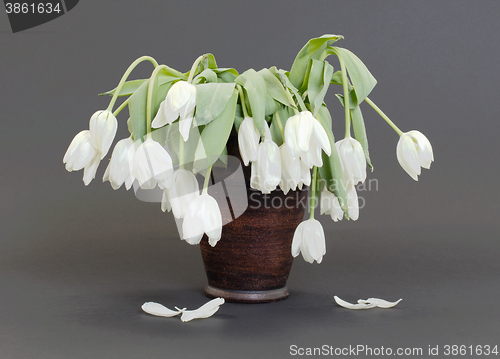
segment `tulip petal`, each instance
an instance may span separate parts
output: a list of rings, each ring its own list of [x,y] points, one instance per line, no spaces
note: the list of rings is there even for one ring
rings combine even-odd
[[[241,124],[239,128],[238,137],[238,143],[241,156],[245,166],[248,166],[249,162],[257,161],[257,153],[259,142],[260,136],[258,132],[255,127],[252,117],[246,117]]]
[[[98,153],[96,151],[96,154],[94,158],[84,169],[84,173],[83,180],[86,187],[95,177],[100,161]]]
[[[428,169],[430,169],[431,162],[434,161],[433,151],[430,143],[426,136],[415,130],[413,130],[408,132],[408,133],[417,144],[419,160],[421,167]]]
[[[179,131],[183,138],[185,143],[188,140],[191,127],[192,127],[193,118],[192,116],[188,116],[190,117],[182,118],[182,116],[179,122]]]
[[[331,155],[331,147],[330,142],[328,138],[328,136],[325,130],[318,120],[314,119],[313,124],[313,135],[311,141],[312,142],[314,141],[315,144],[321,148],[322,148],[325,153],[329,156]]]
[[[338,305],[348,309],[353,309],[357,310],[362,309],[368,309],[376,307],[376,305],[374,304],[362,304],[364,303],[353,304],[345,301],[336,296],[333,297]]]
[[[157,316],[166,317],[171,317],[176,316],[182,313],[182,311],[178,310],[175,311],[168,308],[160,304],[153,302],[145,302],[141,307],[143,311],[149,314]]]
[[[414,180],[418,181],[418,176],[421,172],[420,167],[420,161],[418,155],[418,151],[414,142],[410,135],[404,133],[400,138],[397,145],[397,159],[401,166]]]
[[[165,101],[166,100],[162,101],[159,107],[159,109],[156,115],[151,124],[152,129],[153,128],[159,128],[164,126],[168,124],[167,119],[164,111]]]
[[[365,300],[360,299],[359,301],[358,299],[358,303],[363,304],[372,304],[380,308],[391,308],[397,305],[403,299],[400,299],[394,302],[390,302],[383,299],[377,298],[369,298]]]
[[[202,319],[210,317],[217,312],[222,304],[224,304],[225,300],[219,297],[212,300],[208,302],[199,308],[195,310],[190,311],[185,309],[182,314],[181,319],[184,323],[195,319]]]

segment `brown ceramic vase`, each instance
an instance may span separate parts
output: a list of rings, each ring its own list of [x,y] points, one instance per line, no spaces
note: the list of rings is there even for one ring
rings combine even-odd
[[[245,206],[248,202],[248,208],[240,208],[243,214],[234,220],[224,221],[224,216],[231,215],[223,212],[223,222],[230,222],[223,226],[221,238],[214,248],[210,246],[205,235],[201,243],[201,252],[209,284],[205,288],[205,294],[210,298],[221,297],[229,302],[250,303],[261,303],[278,301],[287,298],[289,294],[286,285],[293,261],[291,253],[291,247],[294,231],[303,219],[306,205],[307,189],[292,191],[285,195],[279,188],[269,194],[265,195],[250,188],[250,166],[246,167],[241,164],[245,180],[247,195]],[[236,157],[241,161],[236,133],[232,133],[227,145],[228,155]],[[235,212],[239,203],[230,202],[231,212]]]

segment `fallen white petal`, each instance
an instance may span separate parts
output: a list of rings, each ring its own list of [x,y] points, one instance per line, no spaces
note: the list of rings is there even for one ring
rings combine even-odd
[[[400,299],[394,302],[390,302],[383,299],[377,298],[369,298],[365,300],[360,299],[359,301],[358,299],[358,303],[363,304],[373,304],[380,308],[390,308],[395,306],[403,299]]]
[[[153,302],[146,302],[141,307],[143,311],[149,314],[157,316],[168,317],[173,317],[183,312],[179,310],[175,311],[168,308],[160,304]]]
[[[334,298],[337,304],[345,308],[350,309],[367,309],[376,307],[376,305],[374,304],[361,304],[363,303],[354,304],[347,302],[343,300],[336,296],[334,296]]]
[[[182,312],[181,320],[184,322],[187,322],[194,319],[198,319],[207,318],[213,315],[225,301],[224,299],[219,297],[212,300],[208,302],[199,308],[195,310],[190,311],[186,310]]]

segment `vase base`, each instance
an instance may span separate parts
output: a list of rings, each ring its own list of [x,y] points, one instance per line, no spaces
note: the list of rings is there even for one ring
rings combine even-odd
[[[272,290],[260,291],[239,291],[235,290],[223,289],[218,288],[207,285],[204,290],[205,294],[210,298],[215,298],[220,297],[224,298],[226,302],[243,303],[265,303],[274,302],[286,299],[289,295],[287,287],[280,288]]]

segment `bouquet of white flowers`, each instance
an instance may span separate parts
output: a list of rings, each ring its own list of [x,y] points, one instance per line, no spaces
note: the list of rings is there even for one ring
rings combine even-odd
[[[89,127],[75,136],[63,158],[67,171],[84,170],[83,182],[88,185],[95,176],[99,163],[107,155],[117,131],[117,115],[128,106],[128,127],[131,137],[117,141],[103,178],[116,190],[125,184],[128,191],[136,180],[141,189],[160,187],[163,191],[162,210],[171,210],[176,218],[183,219],[182,236],[189,244],[198,244],[205,233],[213,247],[221,237],[222,222],[218,202],[206,192],[213,165],[225,161],[226,145],[233,128],[237,133],[239,149],[244,165],[251,166],[250,187],[266,194],[279,189],[285,193],[310,185],[309,218],[297,227],[292,244],[292,255],[297,256],[301,252],[306,261],[320,263],[325,252],[325,236],[320,222],[314,219],[314,209],[320,202],[321,214],[328,214],[336,222],[344,217],[356,220],[359,215],[358,199],[355,186],[366,181],[366,165],[373,169],[370,159],[366,132],[360,105],[364,100],[401,136],[397,145],[397,158],[404,170],[417,181],[422,167],[429,168],[433,158],[432,148],[426,137],[418,131],[403,132],[367,97],[377,82],[360,59],[349,50],[331,45],[344,37],[337,35],[326,35],[310,40],[299,52],[290,71],[270,67],[257,71],[250,69],[240,74],[233,68],[219,68],[212,53],[197,58],[188,73],[182,73],[145,56],[133,61],[116,88],[103,94],[113,96],[106,110],[96,112],[91,118]],[[331,84],[342,86],[342,93],[336,95],[345,109],[345,134],[343,139],[335,141],[330,113],[323,100]],[[133,69],[144,60],[155,66],[149,79],[127,80]],[[340,70],[335,72],[333,66],[325,58],[334,54],[340,62]],[[201,194],[196,176],[199,172],[205,178]],[[127,98],[114,110],[118,97]]]

